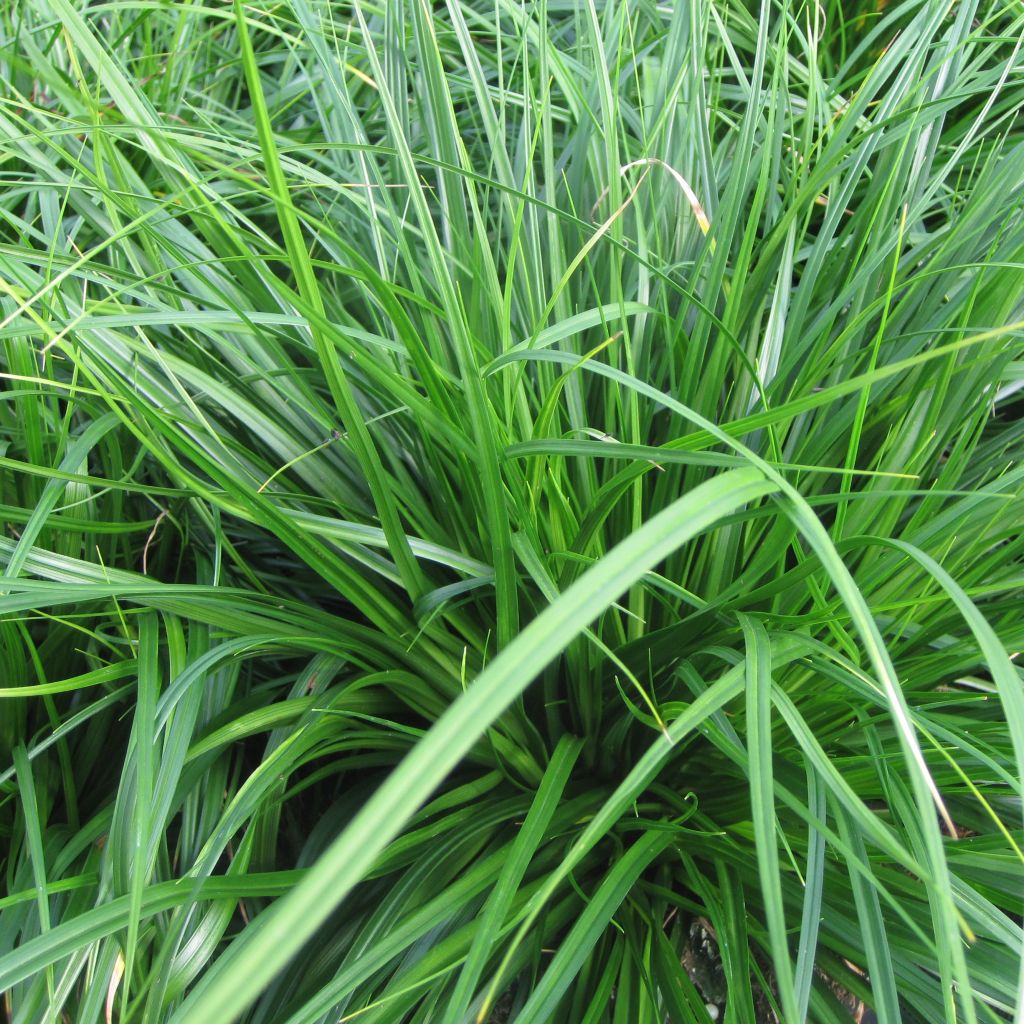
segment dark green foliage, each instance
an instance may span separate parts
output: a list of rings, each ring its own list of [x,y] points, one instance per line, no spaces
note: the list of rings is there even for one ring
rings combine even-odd
[[[812,1022],[997,1022],[1022,1012],[1024,721],[1024,469],[1024,247],[1024,13],[1010,2],[443,3],[296,1],[223,4],[22,0],[0,11],[0,515],[0,867],[0,986],[11,1021],[298,1024],[665,1024]]]

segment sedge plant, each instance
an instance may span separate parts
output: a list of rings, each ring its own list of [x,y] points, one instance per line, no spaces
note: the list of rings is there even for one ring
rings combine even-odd
[[[699,1024],[1024,1021],[1024,675],[1024,406],[1024,11],[1009,0],[623,2],[17,0],[0,10],[0,665],[0,991],[9,1021],[144,1024]]]

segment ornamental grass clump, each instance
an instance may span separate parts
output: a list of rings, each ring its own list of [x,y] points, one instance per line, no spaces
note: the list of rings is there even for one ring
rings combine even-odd
[[[145,1024],[666,1024],[1021,1022],[1024,1003],[1024,676],[1024,418],[1024,11],[1004,2],[536,3],[353,4],[311,0],[223,4],[22,0],[0,10],[0,511],[0,836],[0,989],[10,1021]]]

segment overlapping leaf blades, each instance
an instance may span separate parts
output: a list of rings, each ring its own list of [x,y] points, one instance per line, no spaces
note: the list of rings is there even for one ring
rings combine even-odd
[[[884,1021],[1002,1021],[1022,1012],[1022,644],[1021,334],[1024,321],[1022,14],[1009,4],[400,4],[149,4],[26,0],[1,12],[0,197],[0,565],[0,773],[5,892],[0,898],[0,986],[12,1021],[157,1022],[674,1022],[810,1020],[839,1024],[863,1001]]]

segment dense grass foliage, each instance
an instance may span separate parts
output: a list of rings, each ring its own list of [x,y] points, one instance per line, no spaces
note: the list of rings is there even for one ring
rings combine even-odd
[[[1024,419],[1024,10],[1009,0],[881,2],[440,2],[21,0],[0,6],[0,516],[0,837],[0,989],[11,1022],[574,1024],[849,1022],[871,1010],[883,1024],[1023,1020],[1024,763]]]

